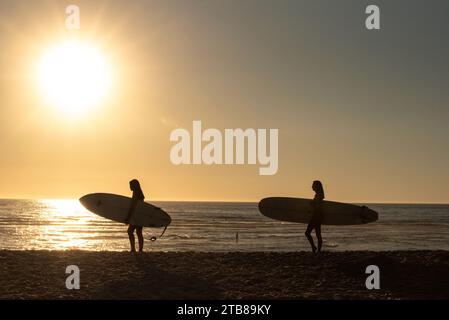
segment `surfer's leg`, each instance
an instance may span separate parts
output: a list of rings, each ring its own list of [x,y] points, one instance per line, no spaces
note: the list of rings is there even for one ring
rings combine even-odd
[[[138,237],[139,251],[139,252],[143,252],[143,248],[144,240],[142,233],[142,229],[144,228],[141,227],[137,227],[136,229],[136,233]]]
[[[320,224],[316,225],[315,230],[315,231],[318,241],[318,252],[320,252],[322,247],[322,243],[323,241],[322,242],[321,230],[321,226]]]
[[[131,250],[131,252],[135,252],[135,242],[134,231],[136,227],[132,225],[129,225],[128,230],[127,230],[130,242]]]
[[[306,230],[305,235],[310,243],[312,248],[312,251],[315,252],[316,252],[317,249],[316,248],[313,239],[311,235],[312,230],[314,229],[314,225],[311,223],[309,223]]]

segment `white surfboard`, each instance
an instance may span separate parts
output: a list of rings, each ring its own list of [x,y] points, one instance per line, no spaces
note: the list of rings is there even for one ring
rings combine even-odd
[[[131,198],[119,195],[104,193],[95,193],[93,194],[85,195],[79,200],[86,209],[102,217],[118,222],[124,223],[131,203]],[[130,220],[129,224],[145,227],[167,227],[171,222],[171,217],[166,212],[159,208],[148,203],[140,201],[137,205],[135,210]]]
[[[259,211],[264,215],[270,218],[282,221],[301,223],[309,223],[312,215],[311,199],[280,197],[263,198],[259,203]],[[378,220],[378,213],[368,207],[331,201],[323,201],[323,225],[353,225],[370,223]]]

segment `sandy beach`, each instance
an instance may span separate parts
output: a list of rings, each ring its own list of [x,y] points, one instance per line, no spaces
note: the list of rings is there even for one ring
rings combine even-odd
[[[0,251],[0,299],[7,299],[449,299],[449,251],[405,251],[383,252],[356,251],[352,252],[326,252],[316,255],[307,252],[273,253],[256,252],[252,253],[197,253],[191,252],[175,253],[150,252],[139,255],[132,255],[126,252],[52,251]],[[365,285],[365,267],[372,264],[379,266],[381,273],[381,290],[366,290]],[[65,284],[67,275],[64,271],[68,265],[76,265],[80,268],[81,290],[67,290]]]

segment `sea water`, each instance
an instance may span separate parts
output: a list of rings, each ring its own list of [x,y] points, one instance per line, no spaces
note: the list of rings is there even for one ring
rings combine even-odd
[[[172,223],[160,239],[161,229],[144,228],[144,236],[148,239],[156,235],[157,241],[145,241],[145,251],[208,251],[212,252],[235,251],[288,251],[311,250],[304,234],[306,225],[275,221],[261,215],[258,211],[256,203],[184,202],[153,202],[171,215]],[[129,250],[129,243],[125,225],[104,219],[89,212],[81,206],[77,200],[0,200],[0,250],[27,250],[32,249],[55,250],[75,249],[84,250],[109,250],[118,251]],[[323,226],[324,250],[331,251],[356,250],[407,250],[436,249],[449,250],[449,205],[401,204],[365,204],[379,213],[379,221],[367,225],[351,226]]]

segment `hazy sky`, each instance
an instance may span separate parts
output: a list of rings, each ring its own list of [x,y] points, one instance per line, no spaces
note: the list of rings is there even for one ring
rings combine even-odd
[[[139,177],[148,200],[256,200],[268,196],[312,197],[311,183],[315,179],[322,179],[328,199],[353,202],[449,202],[449,89],[449,1],[342,1],[188,0],[168,1],[0,1],[0,198],[71,198],[94,192],[129,193],[128,180]],[[73,36],[93,42],[104,50],[113,63],[113,89],[102,103],[78,118],[68,118],[42,102],[33,72],[37,57],[54,43]],[[192,120],[201,120],[205,128],[279,128],[279,170],[275,176],[258,176],[258,166],[174,166],[170,161],[170,132],[179,126],[191,130]],[[81,31],[69,32],[64,29],[65,7],[72,3],[81,6]],[[364,28],[365,6],[376,3],[381,9],[381,31],[368,31]]]

